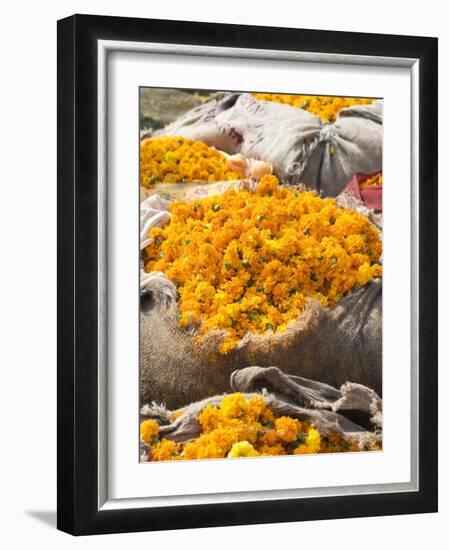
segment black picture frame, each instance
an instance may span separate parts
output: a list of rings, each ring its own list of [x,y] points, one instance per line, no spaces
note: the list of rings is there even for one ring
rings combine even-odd
[[[58,372],[57,529],[76,535],[187,528],[432,512],[437,511],[437,42],[435,38],[248,26],[81,15],[74,15],[58,22]],[[97,327],[98,322],[97,239],[98,206],[97,193],[97,43],[99,39],[312,52],[419,59],[419,225],[416,229],[419,235],[419,490],[407,492],[212,504],[98,511],[98,350]]]

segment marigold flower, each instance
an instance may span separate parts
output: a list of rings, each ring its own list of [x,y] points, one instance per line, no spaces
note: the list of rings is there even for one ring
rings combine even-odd
[[[259,100],[276,102],[286,104],[306,110],[318,116],[326,123],[330,123],[335,121],[338,113],[341,109],[360,104],[371,104],[375,99],[367,98],[357,98],[330,96],[314,96],[300,95],[280,94],[258,93],[251,94]]]
[[[268,429],[261,434],[259,438],[259,441],[264,445],[270,446],[274,446],[278,441],[278,435],[275,429]]]
[[[259,456],[259,454],[253,446],[247,441],[239,441],[233,445],[227,456],[229,458],[246,457],[250,457]]]
[[[247,410],[247,404],[244,397],[242,393],[235,393],[225,397],[222,401],[220,407],[221,412],[222,416],[229,418],[237,418],[245,414]]]
[[[372,266],[372,274],[374,278],[377,278],[382,276],[382,266],[378,264],[376,264]]]
[[[264,414],[266,410],[266,405],[264,400],[262,396],[254,396],[249,399],[246,403],[246,413],[248,418],[252,421],[256,421],[260,419]]]
[[[180,454],[180,445],[176,442],[172,440],[165,438],[158,442],[151,447],[151,459],[154,461],[163,461],[177,459]]]
[[[319,433],[315,428],[311,428],[308,432],[308,434],[306,438],[306,444],[312,453],[318,453],[320,449],[321,445],[321,437]]]
[[[359,267],[356,274],[356,281],[359,286],[363,286],[373,278],[373,274],[372,267],[367,263],[365,263]]]
[[[244,177],[242,172],[230,170],[227,159],[220,152],[200,141],[194,141],[180,137],[166,136],[152,137],[142,141],[140,147],[140,185],[149,188],[158,183],[180,183],[198,181],[210,182],[239,179]]]
[[[283,441],[288,442],[292,442],[296,440],[301,429],[301,423],[296,419],[284,416],[279,418],[275,422],[275,426],[276,432],[279,438]]]
[[[199,421],[204,433],[210,432],[211,431],[222,425],[222,414],[219,408],[216,407],[209,404],[202,410],[198,417]]]
[[[159,426],[155,420],[148,419],[141,422],[140,427],[140,436],[142,440],[148,443],[152,443],[154,439],[158,437],[159,433]]]

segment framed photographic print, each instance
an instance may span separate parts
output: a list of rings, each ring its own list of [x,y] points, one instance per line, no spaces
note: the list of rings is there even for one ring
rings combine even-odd
[[[75,535],[428,512],[437,511],[437,40],[432,38],[76,15],[58,22],[58,528]]]

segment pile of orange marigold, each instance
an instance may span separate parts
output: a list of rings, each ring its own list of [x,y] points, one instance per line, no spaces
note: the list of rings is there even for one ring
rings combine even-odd
[[[331,123],[335,121],[338,113],[341,109],[360,104],[371,104],[375,99],[365,98],[326,96],[319,96],[297,95],[281,94],[255,93],[251,95],[260,100],[277,102],[286,104],[306,110],[318,116],[326,123]]]
[[[149,234],[152,241],[144,253],[145,271],[162,271],[177,287],[180,326],[201,325],[200,333],[205,334],[220,328],[227,333],[219,347],[222,354],[234,349],[247,332],[260,334],[282,332],[301,315],[308,299],[314,298],[326,307],[332,307],[354,287],[360,287],[383,274],[380,262],[382,247],[379,231],[362,214],[339,207],[333,198],[320,198],[315,192],[290,190],[281,186],[275,176],[269,175],[262,178],[254,192],[229,190],[220,195],[207,197],[192,202],[176,201],[169,208],[171,219],[165,227],[153,227]]]
[[[230,170],[226,159],[220,152],[200,141],[195,141],[181,137],[164,136],[160,137],[152,137],[142,141],[140,147],[140,186],[150,188],[157,183],[183,183],[196,181],[211,182],[241,179],[243,174]]]
[[[378,450],[382,447],[380,442],[368,444],[361,448],[357,442],[341,435],[330,435],[322,436],[317,429],[307,422],[302,422],[294,418],[274,414],[267,406],[261,394],[247,399],[240,392],[223,397],[220,406],[207,405],[198,416],[201,432],[198,438],[182,443],[160,436],[160,428],[157,422],[151,419],[142,421],[140,427],[140,438],[149,445],[149,460],[155,461],[201,459],[212,458],[225,458],[303,454],[373,450]]]

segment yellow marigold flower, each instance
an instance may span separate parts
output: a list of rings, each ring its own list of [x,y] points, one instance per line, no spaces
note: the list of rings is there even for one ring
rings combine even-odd
[[[202,142],[171,136],[164,136],[160,137],[152,137],[141,142],[140,149],[140,185],[150,188],[157,183],[183,183],[199,180],[209,182],[239,179],[243,178],[243,173],[230,170],[227,159],[218,151]]]
[[[308,434],[306,438],[306,444],[308,448],[309,448],[311,453],[318,453],[320,449],[321,445],[321,437],[319,432],[315,428],[311,428],[308,433]]]
[[[359,267],[356,274],[356,280],[358,285],[361,286],[365,285],[366,283],[370,281],[373,277],[372,267],[367,263],[365,263]]]
[[[267,175],[261,179],[255,192],[229,190],[218,196],[211,196],[190,202],[176,201],[170,206],[171,220],[164,228],[152,228],[149,235],[152,241],[145,251],[145,271],[161,271],[178,286],[179,325],[187,327],[195,322],[204,335],[221,328],[225,334],[219,351],[224,354],[233,350],[248,332],[261,334],[282,332],[301,315],[308,299],[315,298],[325,307],[332,307],[356,285],[361,286],[382,274],[379,262],[382,252],[382,244],[378,229],[362,214],[338,207],[334,199],[322,199],[313,192],[295,191],[281,187],[275,175]]]
[[[255,396],[250,398],[247,402],[246,406],[247,414],[247,418],[252,421],[256,421],[260,419],[259,418],[263,416],[267,408],[264,400],[262,396]]]
[[[159,442],[155,444],[151,447],[151,459],[154,461],[163,461],[177,459],[180,453],[180,445],[174,441],[164,438]]]
[[[372,273],[374,278],[377,278],[382,276],[382,266],[378,264],[374,264],[372,267]]]
[[[156,421],[152,420],[153,419],[149,419],[141,422],[140,427],[140,438],[147,443],[151,444],[155,438],[157,438],[159,434],[159,426]]]
[[[263,412],[261,416],[260,421],[266,424],[273,424],[275,419],[275,416],[273,412],[268,408],[266,408],[264,412]]]
[[[247,410],[247,404],[244,397],[242,393],[237,393],[226,396],[222,401],[220,407],[221,413],[223,417],[232,418],[237,418],[245,414]]]
[[[277,177],[273,175],[267,175],[261,179],[257,189],[259,195],[265,195],[270,195],[269,194],[279,190]]]
[[[278,437],[282,440],[286,442],[292,442],[296,440],[301,429],[301,423],[296,419],[284,416],[279,418],[275,422],[275,427]]]
[[[252,457],[259,456],[259,454],[253,446],[247,441],[239,441],[233,445],[227,456],[228,458],[247,457]]]
[[[203,409],[199,415],[198,419],[204,433],[209,432],[219,427],[223,424],[223,420],[222,415],[220,409],[216,407],[209,404]]]
[[[251,94],[257,99],[265,101],[271,101],[286,104],[306,110],[322,118],[325,123],[334,122],[338,113],[341,109],[360,104],[371,104],[375,99],[365,98],[356,98],[329,96],[316,96],[298,95],[280,94],[258,93]]]
[[[268,429],[262,433],[259,438],[260,442],[264,445],[270,446],[274,446],[278,441],[278,435],[275,429]]]

